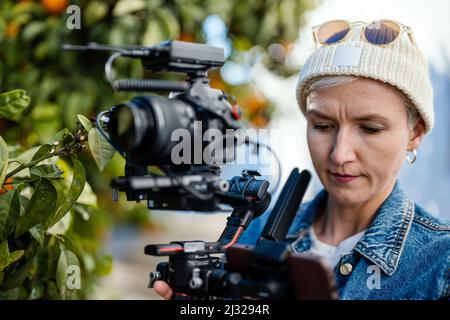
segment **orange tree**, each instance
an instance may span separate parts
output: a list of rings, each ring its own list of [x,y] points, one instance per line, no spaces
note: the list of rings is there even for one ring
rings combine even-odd
[[[76,115],[83,114],[92,119],[99,111],[132,97],[129,93],[113,93],[104,78],[104,64],[108,53],[61,52],[62,43],[84,44],[94,42],[117,45],[152,45],[167,39],[202,42],[210,41],[201,26],[207,17],[217,14],[227,27],[222,37],[231,45],[228,61],[242,63],[249,52],[258,51],[269,70],[286,77],[294,72],[286,62],[285,58],[295,40],[305,12],[313,8],[314,0],[230,0],[226,1],[204,0],[1,0],[0,5],[0,93],[23,87],[31,99],[27,108],[20,109],[20,120],[0,116],[0,134],[7,147],[9,158],[15,160],[21,153],[32,166],[12,176],[9,171],[1,182],[0,198],[11,204],[8,208],[20,207],[21,213],[29,202],[22,197],[28,191],[28,198],[40,189],[35,179],[38,173],[49,168],[30,169],[44,164],[34,163],[33,156],[50,141],[55,142],[55,135],[66,127],[66,137],[77,137],[67,132],[78,132],[81,121],[83,130],[89,130],[89,141],[93,157],[79,153],[76,162],[72,157],[55,157],[59,162],[53,165],[63,172],[74,172],[75,164],[82,163],[86,176],[86,184],[95,191],[86,198],[98,198],[98,206],[93,205],[95,200],[85,205],[74,202],[68,211],[74,216],[65,234],[45,237],[53,253],[48,253],[49,271],[51,275],[32,276],[30,269],[21,269],[33,254],[15,241],[24,239],[32,244],[33,232],[41,227],[32,226],[21,235],[4,233],[0,248],[0,255],[4,254],[0,267],[1,290],[14,297],[26,297],[33,290],[33,280],[43,293],[40,297],[64,297],[55,277],[59,260],[64,264],[75,256],[87,278],[95,278],[97,269],[109,259],[102,259],[98,252],[101,230],[110,216],[114,216],[116,221],[148,222],[146,207],[111,204],[109,182],[111,177],[122,174],[124,162],[119,156],[112,157],[111,149],[104,153],[105,143],[85,118]],[[247,81],[236,87],[225,81],[219,71],[210,73],[212,86],[223,89],[235,96],[242,108],[246,119],[255,126],[262,127],[269,122],[273,108],[268,100]],[[127,78],[141,78],[147,76],[138,62],[117,61],[117,72]],[[76,5],[81,14],[81,29],[71,29],[66,25],[71,13],[65,10],[71,5]],[[43,186],[57,183],[56,171],[40,178]],[[16,279],[28,279],[21,284],[5,285],[5,281],[11,277],[13,271]],[[24,172],[29,173],[31,186],[17,178]],[[65,249],[75,254],[61,255]],[[18,162],[8,163],[8,170]],[[44,229],[54,228],[45,222]],[[24,201],[17,205],[17,196]],[[104,170],[101,176],[97,168]],[[84,292],[77,291],[81,298]],[[78,242],[72,247],[68,244]],[[49,236],[46,229],[44,235]]]
[[[49,299],[84,298],[91,289],[96,277],[108,273],[111,265],[111,257],[101,256],[99,244],[97,240],[101,224],[92,212],[96,205],[96,198],[86,181],[85,169],[78,159],[78,155],[87,148],[86,144],[88,133],[80,123],[74,135],[68,129],[62,129],[44,144],[28,148],[16,143],[7,144],[0,135],[0,299]],[[24,90],[14,90],[0,94],[0,118],[4,121],[22,122],[22,115],[30,101]],[[97,148],[95,141],[90,144],[93,151]]]
[[[151,45],[167,39],[205,42],[205,33],[201,26],[206,17],[214,14],[219,16],[227,27],[225,37],[231,44],[230,60],[239,61],[243,59],[242,54],[256,47],[261,48],[266,65],[272,70],[283,75],[289,75],[296,71],[289,68],[284,59],[297,35],[305,12],[313,7],[313,0],[249,0],[245,1],[183,0],[37,0],[20,1],[2,0],[0,15],[0,39],[2,46],[0,54],[0,87],[2,91],[22,87],[27,90],[35,103],[30,112],[37,106],[51,116],[44,117],[37,111],[30,115],[35,123],[45,123],[39,133],[29,136],[32,142],[44,140],[58,127],[65,126],[72,129],[74,116],[79,113],[90,115],[128,96],[123,94],[112,96],[103,76],[103,65],[107,54],[61,53],[61,46],[64,42],[81,44],[92,41],[109,44],[132,44]],[[214,85],[223,87],[244,101],[248,98],[249,84],[235,88],[224,82],[219,74],[212,74]],[[70,19],[65,10],[72,3],[81,9],[81,29],[70,30],[65,23]],[[124,63],[118,67],[126,76],[141,77],[143,72],[139,65]],[[243,107],[246,115],[252,118],[255,109]],[[270,121],[270,109],[262,115]],[[263,98],[263,94],[256,93],[256,100]],[[270,106],[267,102],[258,112]]]

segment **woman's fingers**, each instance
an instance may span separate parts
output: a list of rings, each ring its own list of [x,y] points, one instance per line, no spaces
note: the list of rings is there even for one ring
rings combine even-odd
[[[166,282],[159,280],[154,283],[154,289],[156,293],[165,299],[168,300],[170,299],[173,293],[172,289],[170,287]]]

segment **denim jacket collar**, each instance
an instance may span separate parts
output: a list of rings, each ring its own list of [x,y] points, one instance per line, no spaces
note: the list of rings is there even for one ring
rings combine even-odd
[[[395,271],[397,267],[403,247],[412,223],[414,215],[414,205],[403,190],[399,187],[399,183],[397,180],[392,191],[392,192],[379,208],[374,218],[363,237],[356,246],[355,250],[381,268],[385,274],[392,275]],[[297,222],[294,221],[295,233],[289,233],[287,238],[298,238],[292,245],[295,251],[307,251],[310,247],[311,241],[308,229],[312,224],[320,208],[325,204],[328,193],[323,189],[306,208],[299,218]]]

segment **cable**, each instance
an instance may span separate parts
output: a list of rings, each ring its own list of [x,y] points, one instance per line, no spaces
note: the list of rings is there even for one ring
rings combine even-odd
[[[258,151],[257,153],[259,157],[259,146],[262,146],[266,148],[274,157],[276,161],[277,165],[278,176],[273,190],[274,194],[279,187],[281,181],[282,171],[281,167],[281,163],[277,155],[273,150],[268,144],[257,141],[255,141],[251,139],[247,136],[244,143],[248,145],[248,144],[252,144],[256,146]]]
[[[281,163],[276,153],[275,152],[268,144],[253,140],[248,136],[245,136],[245,139],[244,144],[248,145],[252,144],[256,146],[258,151],[257,154],[259,157],[259,146],[262,146],[266,148],[274,157],[277,164],[277,175],[278,173],[277,179],[275,185],[273,189],[274,194],[279,187],[281,182],[282,171],[281,167]],[[230,138],[230,135],[224,135],[223,139],[226,143],[227,139]],[[239,139],[235,135],[231,135],[232,138]],[[227,161],[228,160],[225,160],[225,165]]]
[[[113,66],[112,66],[115,59],[122,56],[122,52],[116,52],[110,56],[105,64],[105,74],[107,79],[114,91],[118,91],[115,85],[115,77],[114,73]]]
[[[116,150],[124,159],[128,160],[126,156],[126,153],[118,146],[114,143],[106,133],[102,127],[100,123],[100,118],[105,114],[110,112],[110,110],[106,110],[108,111],[104,111],[100,112],[96,118],[96,128],[100,131],[101,135],[105,138],[108,143],[113,146]]]
[[[244,228],[241,226],[239,226],[235,234],[234,235],[233,239],[227,244],[222,247],[222,249],[226,250],[227,249],[230,247],[235,244]]]

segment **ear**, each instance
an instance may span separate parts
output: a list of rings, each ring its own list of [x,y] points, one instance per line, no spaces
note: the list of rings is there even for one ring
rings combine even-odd
[[[417,149],[425,134],[425,124],[422,118],[418,121],[413,129],[410,129],[409,134],[408,146],[407,151],[412,151],[413,149]]]

